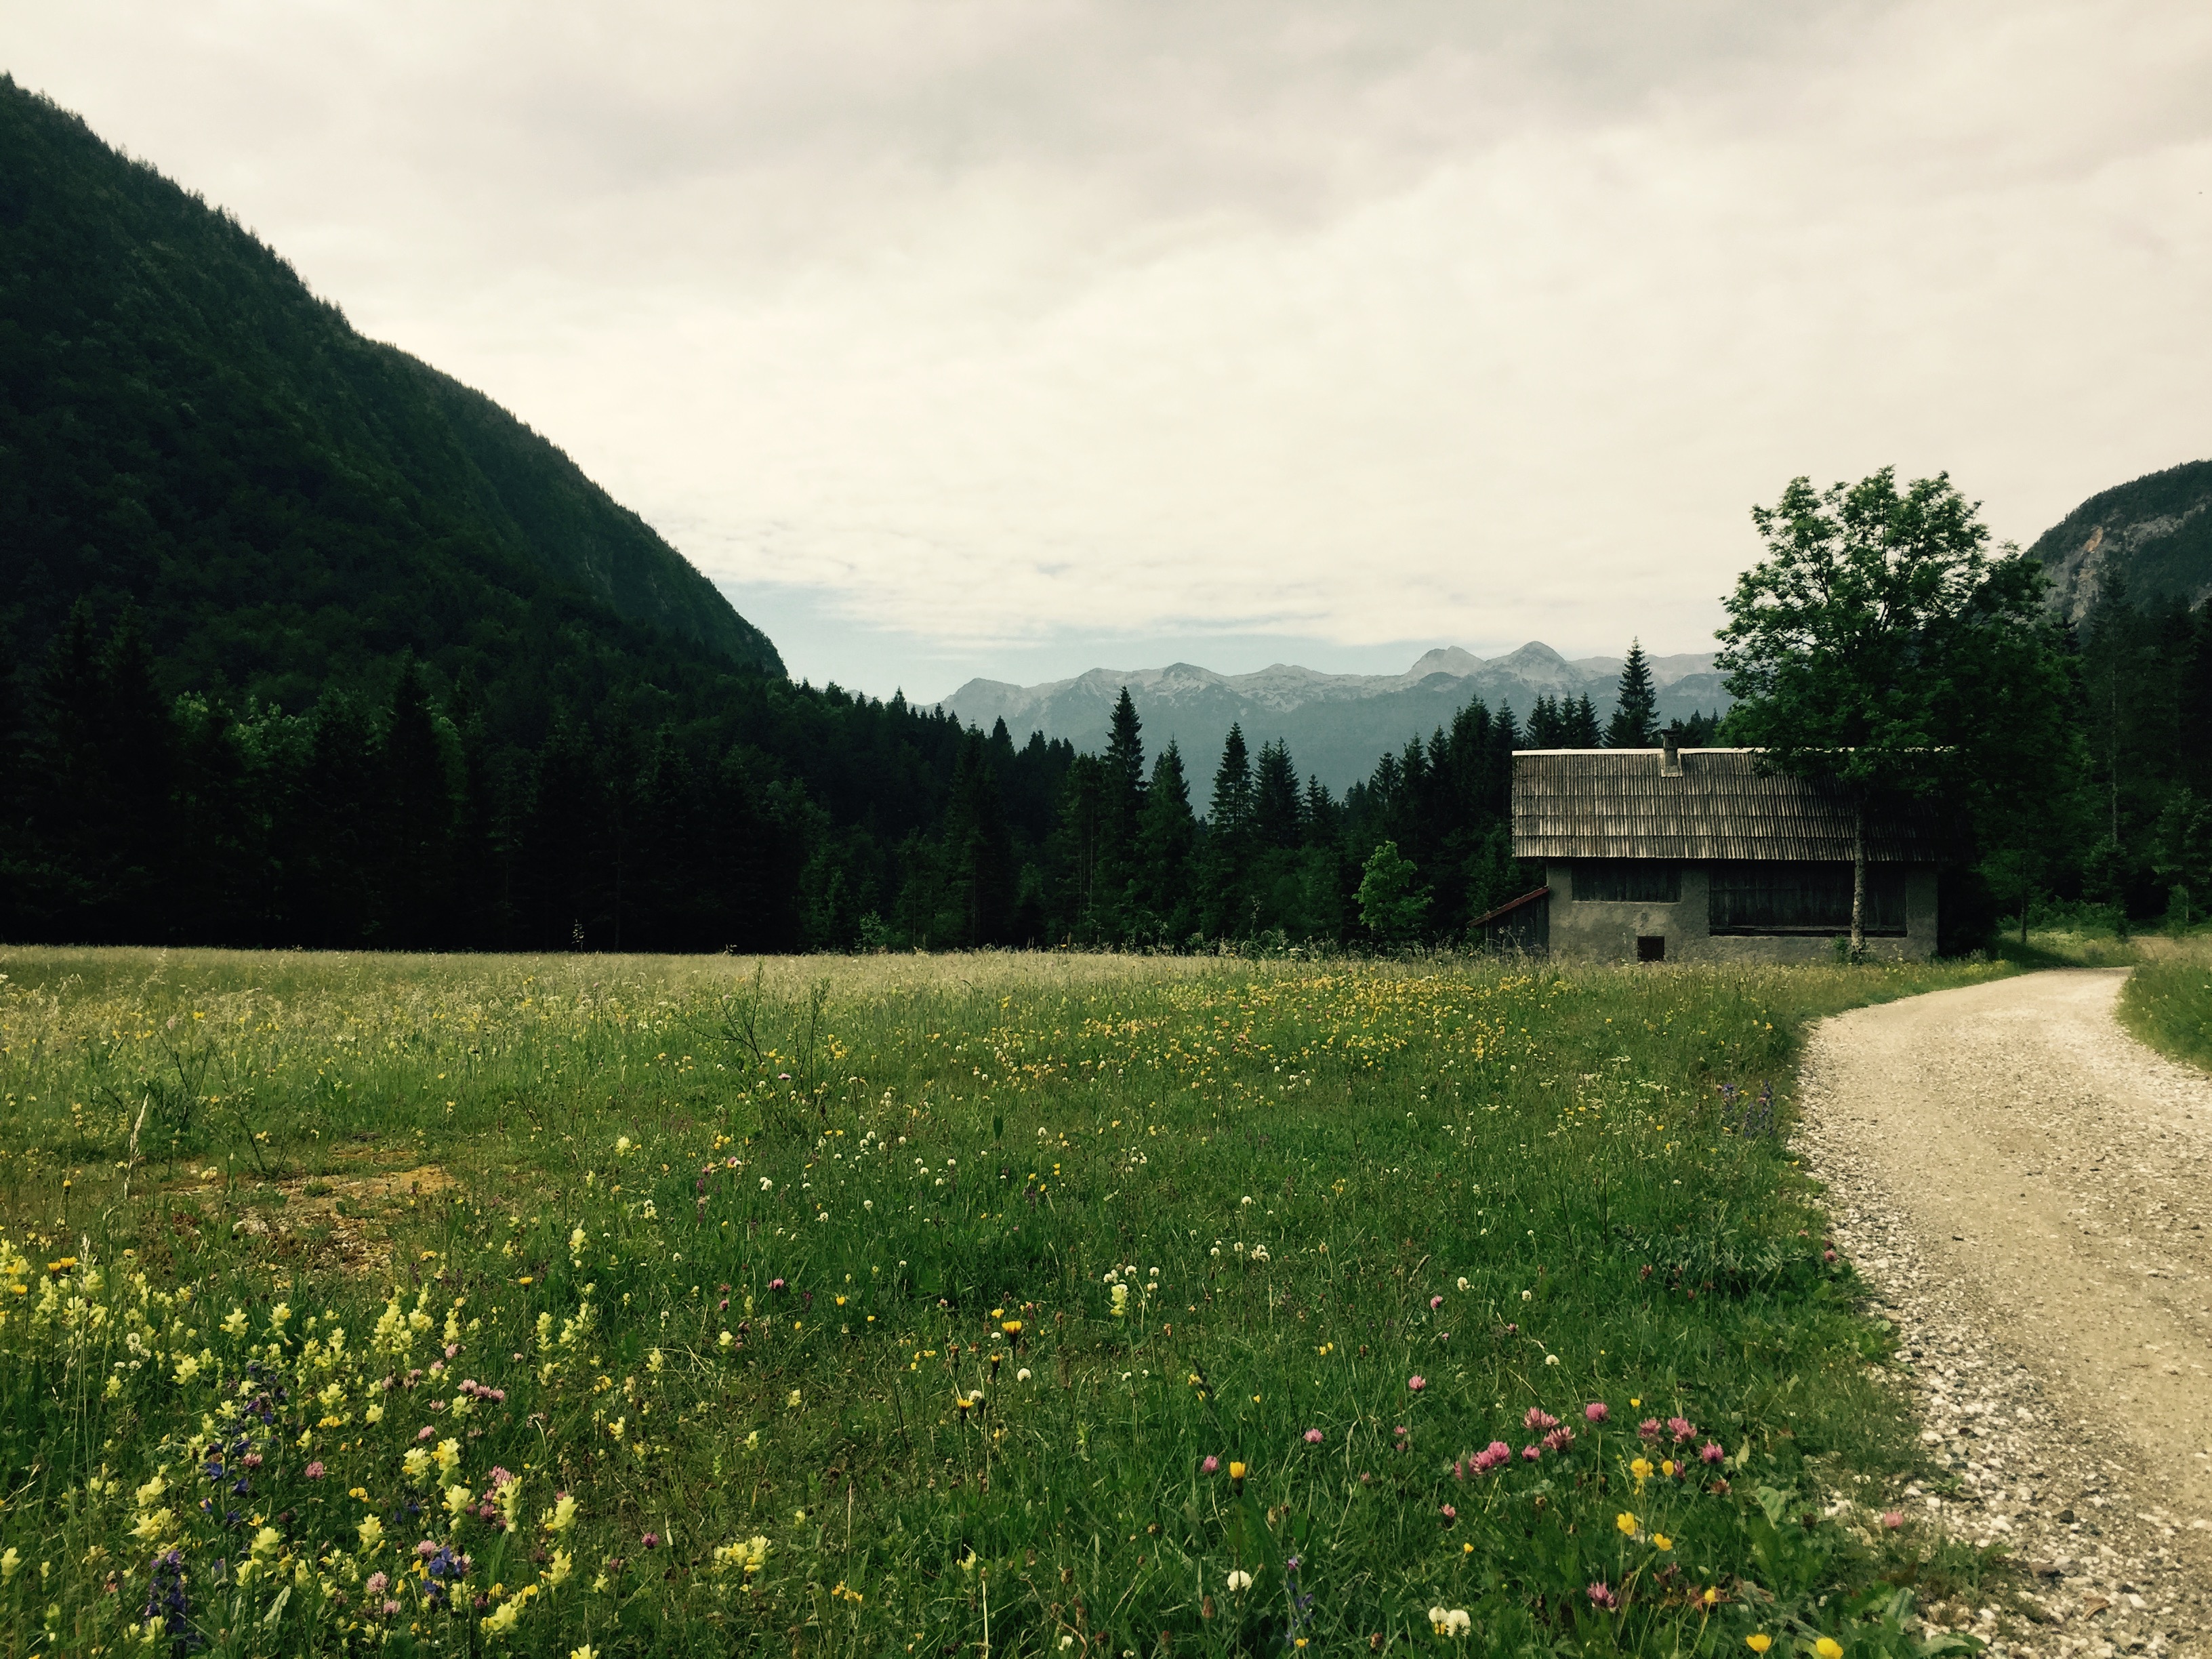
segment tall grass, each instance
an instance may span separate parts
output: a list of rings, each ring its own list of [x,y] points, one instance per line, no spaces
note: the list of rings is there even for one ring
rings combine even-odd
[[[2142,958],[2122,990],[2119,1010],[2123,1023],[2140,1038],[2172,1058],[2212,1070],[2212,937],[2199,934],[2183,939],[2148,939],[2142,941]]]
[[[1784,1139],[1794,1044],[1812,1017],[2004,971],[2002,966],[1554,971],[994,956],[773,962],[13,951],[0,955],[8,1250],[0,1253],[0,1449],[17,1477],[0,1519],[0,1607],[16,1644],[114,1650],[690,1653],[773,1645],[815,1651],[1231,1652],[1466,1638],[1475,1650],[1715,1653],[1831,1632],[1858,1652],[1903,1652],[1910,1585],[1975,1569],[1923,1536],[1820,1511],[1827,1490],[1879,1491],[1912,1449],[1869,1364],[1883,1357]]]

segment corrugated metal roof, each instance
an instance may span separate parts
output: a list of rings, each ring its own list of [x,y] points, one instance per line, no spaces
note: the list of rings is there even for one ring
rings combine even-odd
[[[1679,775],[1665,772],[1663,750],[1516,750],[1513,762],[1513,853],[1519,858],[1846,860],[1852,856],[1853,815],[1847,798],[1835,787],[1759,770],[1759,750],[1741,749],[1683,749]],[[1936,823],[1929,808],[1917,804],[1869,813],[1868,858],[1882,862],[1934,862],[1937,856]]]

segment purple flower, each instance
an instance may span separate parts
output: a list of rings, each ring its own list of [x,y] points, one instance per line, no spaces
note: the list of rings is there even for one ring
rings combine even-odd
[[[772,1291],[781,1291],[786,1289],[786,1280],[781,1277],[771,1279],[769,1288]]]
[[[1409,1391],[1418,1393],[1425,1389],[1427,1385],[1427,1380],[1423,1376],[1416,1373],[1409,1377],[1407,1384]]]
[[[1656,1419],[1644,1420],[1638,1426],[1639,1437],[1648,1442],[1656,1442],[1662,1434],[1661,1425]]]
[[[1322,1443],[1323,1437],[1322,1432],[1317,1428],[1310,1428],[1304,1431],[1304,1438],[1307,1444],[1315,1445]]]
[[[1542,1443],[1547,1449],[1555,1453],[1563,1453],[1574,1444],[1574,1434],[1571,1429],[1563,1426],[1553,1429],[1544,1436]]]
[[[1472,1467],[1476,1473],[1481,1474],[1510,1462],[1513,1455],[1510,1445],[1502,1441],[1493,1441],[1483,1451],[1477,1453],[1472,1461]]]
[[[642,1534],[641,1543],[647,1551],[657,1549],[660,1540],[659,1535],[652,1531],[647,1531]]]
[[[1559,1420],[1538,1407],[1531,1407],[1524,1416],[1524,1428],[1532,1431],[1544,1431],[1558,1427]]]
[[[1668,1419],[1667,1427],[1678,1443],[1694,1438],[1697,1433],[1696,1426],[1685,1418],[1675,1416]]]
[[[1718,1464],[1723,1461],[1725,1455],[1723,1449],[1718,1443],[1708,1441],[1700,1449],[1701,1461],[1708,1464]]]
[[[364,1587],[365,1592],[371,1596],[380,1595],[389,1587],[389,1579],[386,1574],[380,1571],[370,1576]]]
[[[1441,1307],[1443,1298],[1441,1295],[1432,1295],[1430,1300],[1429,1306],[1431,1311],[1434,1311]]]
[[[432,1425],[425,1425],[418,1431],[416,1437],[417,1442],[426,1442],[434,1437],[435,1431]]]
[[[1448,1528],[1455,1524],[1457,1517],[1455,1507],[1449,1504],[1446,1504],[1441,1506],[1440,1514],[1443,1525]]]
[[[1901,1511],[1892,1510],[1885,1513],[1881,1518],[1884,1528],[1890,1530],[1899,1530],[1904,1524],[1905,1518]]]
[[[1218,1457],[1209,1454],[1203,1459],[1200,1466],[1202,1474],[1211,1474],[1218,1472],[1219,1466]]]
[[[1586,1592],[1588,1598],[1594,1607],[1602,1610],[1615,1610],[1620,1607],[1619,1596],[1604,1581],[1597,1581],[1589,1585]]]
[[[1584,1415],[1587,1421],[1594,1425],[1605,1423],[1609,1420],[1609,1407],[1603,1401],[1592,1401],[1584,1407]]]
[[[1521,1455],[1524,1461],[1534,1462],[1539,1461],[1542,1454],[1542,1448],[1537,1444],[1532,1443],[1523,1447]]]
[[[326,1466],[320,1461],[313,1461],[307,1465],[304,1472],[305,1478],[310,1480],[318,1480],[325,1477]]]

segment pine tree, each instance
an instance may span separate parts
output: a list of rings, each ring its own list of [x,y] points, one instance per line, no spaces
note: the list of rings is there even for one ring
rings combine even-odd
[[[1571,708],[1562,708],[1565,746],[1591,750],[1603,746],[1600,726],[1595,708],[1586,692],[1579,697]]]
[[[1138,830],[1138,902],[1167,943],[1178,943],[1190,932],[1192,860],[1197,827],[1189,805],[1188,783],[1178,746],[1171,738],[1155,764]]]
[[[951,898],[957,913],[960,943],[975,948],[1004,942],[1010,924],[1018,878],[995,771],[984,738],[974,733],[963,739],[956,761],[943,840]]]
[[[1286,742],[1277,739],[1263,744],[1259,753],[1253,792],[1254,833],[1262,848],[1289,849],[1302,844],[1304,828],[1300,786]]]
[[[447,942],[451,908],[455,794],[440,720],[422,671],[411,654],[403,659],[383,736],[378,805],[384,822],[383,867],[380,872],[386,944],[404,949],[419,949]]]
[[[1620,677],[1614,710],[1605,733],[1605,746],[1616,749],[1649,749],[1658,744],[1659,729],[1656,715],[1656,689],[1639,640],[1632,640]]]
[[[1239,724],[1231,724],[1214,778],[1206,826],[1205,882],[1200,901],[1206,933],[1218,936],[1241,931],[1245,921],[1246,878],[1254,842],[1254,789],[1249,754]]]
[[[1549,694],[1541,694],[1535,700],[1531,708],[1528,723],[1528,742],[1529,747],[1540,750],[1565,747],[1563,721],[1558,705]]]

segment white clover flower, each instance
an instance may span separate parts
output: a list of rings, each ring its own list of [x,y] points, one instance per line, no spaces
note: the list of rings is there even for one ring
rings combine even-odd
[[[1226,1587],[1231,1594],[1240,1594],[1250,1587],[1254,1581],[1251,1573],[1239,1569],[1231,1570],[1226,1578]]]

